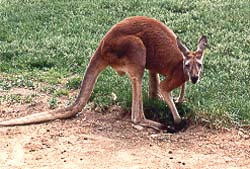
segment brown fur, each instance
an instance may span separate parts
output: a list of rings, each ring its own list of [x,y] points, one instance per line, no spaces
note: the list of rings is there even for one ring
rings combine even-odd
[[[184,63],[185,55],[195,57],[197,52],[203,54],[204,42],[199,47],[200,51],[196,52],[191,52],[183,45],[179,41],[173,31],[157,20],[141,16],[128,18],[113,26],[107,33],[101,41],[87,68],[81,87],[80,93],[74,104],[68,107],[48,112],[39,113],[24,117],[7,121],[0,122],[2,126],[26,124],[42,122],[57,119],[67,118],[73,116],[84,108],[90,96],[97,78],[100,73],[108,66],[110,66],[117,71],[119,75],[123,75],[127,73],[131,81],[132,87],[132,111],[131,118],[133,122],[140,125],[159,129],[163,127],[162,124],[146,119],[143,111],[142,92],[142,78],[144,69],[149,69],[149,93],[150,97],[157,97],[160,93],[166,101],[172,111],[175,123],[180,123],[181,119],[176,109],[170,94],[172,90],[182,85],[182,92],[179,101],[183,100],[185,83],[189,78],[189,74],[184,71],[185,69]],[[160,82],[158,73],[166,77],[162,82]]]

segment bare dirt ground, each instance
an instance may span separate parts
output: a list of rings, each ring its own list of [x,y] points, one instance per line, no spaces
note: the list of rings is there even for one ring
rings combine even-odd
[[[133,127],[127,114],[119,107],[113,106],[104,113],[87,111],[80,113],[77,117],[66,120],[57,120],[52,122],[34,125],[10,127],[0,127],[0,169],[47,168],[49,169],[54,168],[66,169],[79,168],[89,169],[98,168],[144,169],[173,168],[209,168],[223,169],[234,168],[250,168],[250,138],[249,129],[242,129],[238,130],[234,129],[215,130],[209,129],[199,125],[195,126],[190,126],[187,130],[173,134],[160,132],[145,128],[139,131]],[[49,96],[39,93],[34,93],[39,95],[32,104],[25,104],[1,102],[0,107],[0,121],[10,118],[48,109],[47,100]],[[5,94],[13,93],[23,95],[33,94],[35,91],[24,89],[14,89]],[[62,103],[66,101],[62,99]]]

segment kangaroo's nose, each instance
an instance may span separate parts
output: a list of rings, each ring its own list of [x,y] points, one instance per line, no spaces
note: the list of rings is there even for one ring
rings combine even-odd
[[[191,81],[193,84],[197,83],[197,82],[199,78],[198,76],[193,76],[191,77]]]

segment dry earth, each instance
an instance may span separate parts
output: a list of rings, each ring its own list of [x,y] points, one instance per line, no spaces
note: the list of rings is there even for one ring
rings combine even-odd
[[[77,117],[66,120],[58,120],[47,123],[33,125],[12,127],[0,127],[0,169],[47,168],[49,169],[54,168],[66,169],[79,168],[89,169],[98,168],[147,169],[170,168],[209,168],[227,169],[230,168],[250,168],[250,146],[249,129],[237,129],[212,130],[199,125],[197,126],[190,126],[187,130],[173,134],[160,132],[160,133],[150,129],[145,129],[139,130],[132,126],[128,115],[118,107],[113,106],[104,113],[87,111],[80,113]],[[31,90],[23,89],[14,89],[7,93],[1,93],[1,95],[8,95],[12,93],[23,95],[37,94],[36,100],[31,104],[9,103],[2,101],[0,105],[0,121],[6,119],[48,109],[47,104],[47,100],[49,96]],[[62,103],[66,101],[62,99]]]

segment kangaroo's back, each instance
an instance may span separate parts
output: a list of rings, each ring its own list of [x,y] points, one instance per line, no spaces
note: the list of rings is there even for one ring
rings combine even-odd
[[[113,49],[116,44],[119,37],[129,36],[130,35],[135,36],[141,39],[146,49],[146,68],[159,73],[165,75],[171,74],[171,66],[175,68],[178,64],[182,64],[183,58],[181,53],[176,44],[177,44],[176,39],[177,37],[172,30],[165,25],[159,21],[155,19],[142,16],[138,16],[134,17],[128,18],[118,23],[109,30],[103,39],[104,45],[104,50]],[[167,64],[168,68],[165,68]]]

